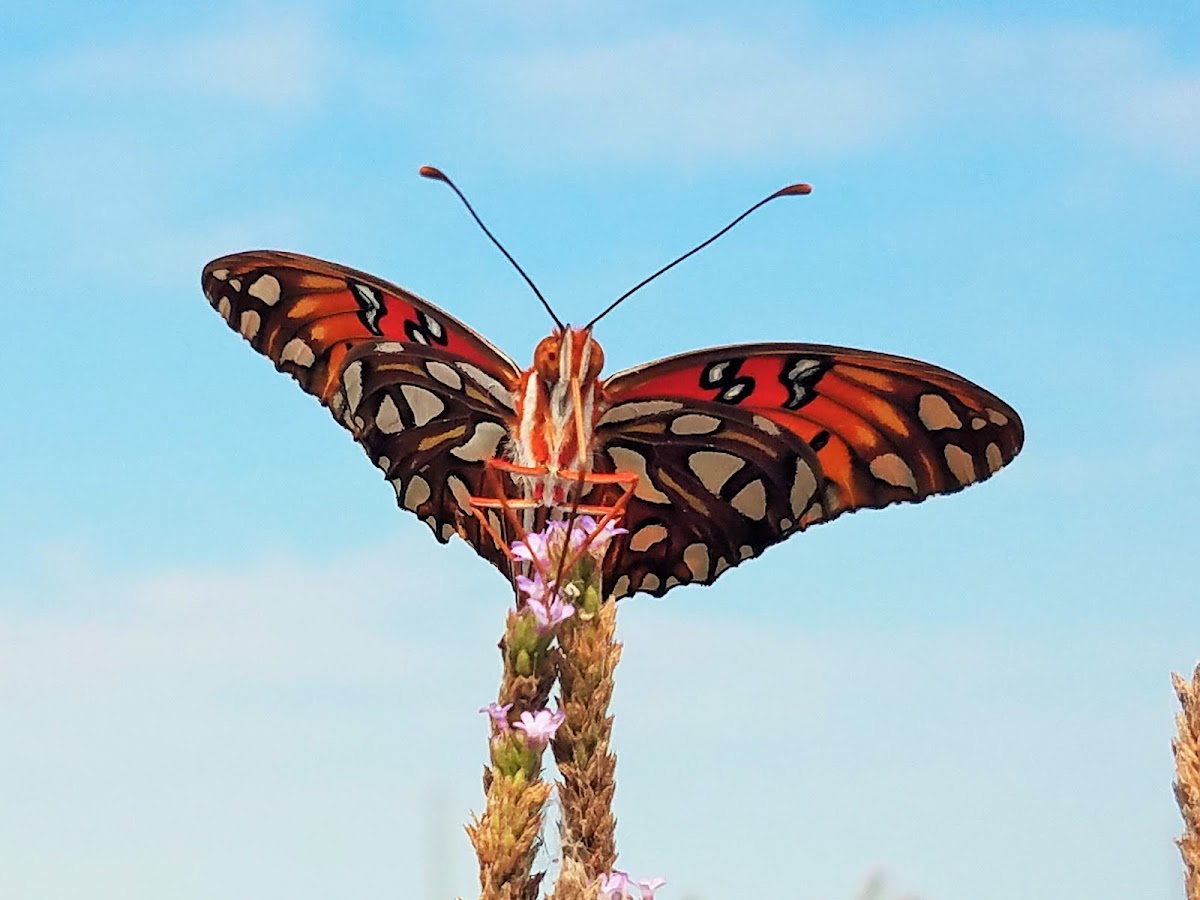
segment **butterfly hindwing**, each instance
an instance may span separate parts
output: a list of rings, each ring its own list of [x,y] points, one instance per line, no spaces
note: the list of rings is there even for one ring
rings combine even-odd
[[[202,272],[202,287],[212,306],[261,353],[270,358],[280,370],[294,376],[302,388],[327,404],[334,390],[347,353],[359,343],[383,339],[403,345],[443,350],[491,375],[511,389],[520,375],[514,362],[464,324],[411,292],[358,270],[306,256],[278,251],[254,251],[230,255],[210,262]]]
[[[786,460],[801,458],[811,466],[819,498],[790,529],[777,528],[774,541],[742,517],[730,517],[733,498],[722,491],[719,518],[712,521],[717,540],[742,531],[759,536],[736,549],[738,557],[749,558],[793,531],[862,508],[880,508],[896,502],[917,502],[935,494],[950,493],[989,477],[1017,454],[1023,444],[1023,428],[1016,411],[986,390],[942,368],[903,357],[815,344],[760,344],[716,348],[669,358],[614,375],[604,384],[613,414],[629,416],[604,433],[618,447],[640,433],[639,456],[629,458],[651,476],[680,472],[678,425],[652,434],[644,430],[656,414],[681,421],[696,413],[721,421],[710,437],[744,432],[746,416],[768,448],[766,457],[746,455],[747,471],[762,472],[768,510],[784,510],[782,499],[770,493],[788,489]],[[690,538],[703,530],[694,520],[700,511],[675,501],[658,509],[658,520],[666,531],[678,530]],[[616,578],[629,574],[631,590],[666,591],[665,580],[643,588],[637,577],[652,569],[627,552],[613,571]],[[687,538],[671,538],[667,545],[677,554]],[[762,462],[775,455],[781,463]],[[719,547],[709,544],[710,557]]]
[[[362,342],[346,355],[338,385],[328,401],[332,412],[347,427],[394,488],[398,505],[420,517],[443,544],[457,533],[508,576],[508,559],[472,514],[470,498],[494,494],[495,488],[485,482],[485,461],[503,455],[512,427],[512,398],[497,382],[473,365],[435,348],[406,346],[394,341]],[[501,519],[492,512],[493,528],[502,533]]]
[[[757,555],[795,531],[821,519],[832,485],[823,477],[813,451],[802,440],[759,414],[712,402],[657,399],[614,404],[600,421],[596,434],[600,449],[597,469],[635,473],[640,477],[622,520],[629,533],[607,557],[605,583],[616,597],[642,590],[659,596],[680,583],[709,584],[727,569]]]

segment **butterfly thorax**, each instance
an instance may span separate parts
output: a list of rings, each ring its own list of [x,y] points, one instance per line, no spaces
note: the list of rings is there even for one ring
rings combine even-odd
[[[593,435],[596,423],[607,407],[599,376],[604,359],[600,346],[592,339],[590,329],[572,328],[568,326],[543,339],[536,348],[533,365],[522,373],[516,399],[517,426],[509,449],[512,460],[518,465],[546,470],[546,478],[532,480],[525,486],[530,495],[550,505],[564,503],[566,486],[559,481],[560,472],[592,472],[594,448]]]

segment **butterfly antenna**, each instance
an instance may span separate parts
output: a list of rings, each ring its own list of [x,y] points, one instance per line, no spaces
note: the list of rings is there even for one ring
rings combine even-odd
[[[481,229],[498,249],[525,280],[556,324],[560,330],[565,327],[563,323],[554,312],[540,291],[528,275],[492,233],[484,223],[461,191],[450,178],[437,168],[430,166],[422,166],[419,170],[420,175],[427,178],[443,182],[449,186],[459,198]]]
[[[785,196],[805,195],[811,193],[811,185],[804,183],[798,183],[780,189],[752,206],[723,228],[695,247],[653,273],[616,299],[598,315],[588,322],[585,328],[589,329],[626,299],[646,285],[688,258],[708,246],[722,236],[755,211],[772,200]]]

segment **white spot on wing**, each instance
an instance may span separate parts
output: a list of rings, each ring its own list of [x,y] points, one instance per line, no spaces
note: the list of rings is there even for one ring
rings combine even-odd
[[[362,400],[362,382],[363,362],[355,360],[343,370],[342,379],[349,411],[356,412]]]
[[[219,281],[224,281],[228,278],[229,272],[228,268],[214,269],[211,274],[213,278]]]
[[[484,421],[477,424],[471,437],[466,443],[450,450],[451,455],[468,462],[481,462],[496,456],[500,441],[506,436],[507,430],[500,424],[488,421]]]
[[[796,460],[796,468],[789,496],[790,507],[794,518],[800,518],[811,502],[817,487],[815,476],[811,468],[801,457]]]
[[[514,403],[511,391],[498,380],[472,364],[461,362],[456,364],[460,370],[479,385],[482,389],[510,411],[515,409]]]
[[[463,385],[462,377],[454,368],[447,364],[436,360],[432,360],[425,363],[425,367],[431,377],[443,384],[455,390],[461,390]]]
[[[675,411],[683,408],[682,404],[675,401],[655,400],[637,401],[617,405],[607,411],[598,422],[598,426],[610,425],[671,411]]]
[[[688,458],[688,465],[706,488],[715,495],[719,495],[726,482],[746,464],[742,458],[724,452],[703,450],[692,453]]]
[[[421,475],[415,475],[408,484],[403,497],[403,504],[406,509],[414,512],[431,497],[431,489],[427,481]]]
[[[444,402],[433,392],[415,385],[407,384],[401,384],[401,391],[412,412],[415,425],[419,427],[424,425],[442,413],[445,408]]]
[[[776,424],[766,417],[757,414],[753,416],[753,424],[760,430],[773,436],[777,436],[781,434],[781,430]]]
[[[312,349],[301,338],[294,338],[285,345],[281,354],[281,361],[290,361],[301,367],[308,368],[315,362],[315,355]]]
[[[633,534],[629,541],[630,549],[639,552],[644,552],[654,545],[668,538],[668,531],[664,526],[656,524],[647,524]]]
[[[398,433],[404,429],[399,410],[396,404],[390,395],[385,394],[380,403],[376,418],[376,427],[385,434],[393,434]]]
[[[761,479],[756,479],[743,487],[731,500],[731,505],[750,520],[759,521],[765,518],[767,501],[765,486]]]
[[[955,444],[947,444],[944,449],[945,460],[950,470],[961,485],[969,485],[976,480],[975,462],[970,454]]]
[[[223,296],[219,298],[216,308],[222,318],[229,322],[232,314],[232,308],[231,303],[228,297]]]
[[[451,475],[447,480],[447,484],[455,500],[460,508],[464,510],[470,510],[472,507],[470,491],[464,482],[456,476]]]
[[[248,340],[252,340],[257,334],[261,325],[261,318],[258,312],[253,310],[246,310],[241,313],[239,324],[239,330],[243,337]]]
[[[670,422],[670,431],[677,435],[706,435],[717,431],[721,425],[721,420],[716,417],[697,413],[689,413],[678,416]]]
[[[872,460],[869,466],[871,473],[877,478],[893,486],[907,488],[915,494],[917,490],[917,485],[914,474],[908,465],[901,457],[894,453],[885,453]]]
[[[990,473],[994,473],[1002,467],[1003,463],[1003,459],[1000,449],[996,443],[990,443],[985,450],[985,456]]]
[[[273,306],[280,298],[280,283],[274,275],[264,274],[257,279],[250,286],[247,291],[249,295],[258,299],[268,306]]]
[[[962,427],[962,421],[954,412],[945,398],[938,394],[928,393],[920,397],[918,407],[918,414],[921,422],[927,430],[958,429]]]
[[[606,449],[617,471],[638,475],[638,482],[633,494],[638,498],[652,503],[663,504],[669,504],[670,500],[668,496],[659,490],[650,479],[646,466],[646,459],[641,454],[627,448],[614,446]]]
[[[703,543],[693,543],[684,549],[683,560],[695,581],[702,582],[707,581],[710,569],[710,555],[707,545]]]

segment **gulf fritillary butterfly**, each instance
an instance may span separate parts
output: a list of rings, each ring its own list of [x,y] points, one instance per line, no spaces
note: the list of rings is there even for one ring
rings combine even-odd
[[[546,472],[623,473],[629,488],[622,524],[629,534],[612,545],[604,561],[604,584],[615,598],[644,591],[659,597],[678,584],[710,584],[722,573],[803,529],[849,512],[952,493],[992,475],[1016,456],[1023,444],[1023,425],[1013,409],[988,391],[941,367],[899,356],[809,343],[764,343],[719,347],[673,356],[602,378],[603,352],[587,327],[558,327],[536,347],[533,366],[525,370],[467,326],[404,288],[337,264],[288,252],[252,251],[222,257],[204,267],[201,285],[210,302],[229,325],[322,403],[352,434],[394,487],[398,504],[424,520],[443,544],[457,533],[509,577],[510,561],[494,535],[503,523],[490,511],[491,530],[472,511],[472,498],[488,493],[485,476],[494,458]],[[546,508],[568,502],[570,485],[551,481],[519,488]],[[619,484],[590,484],[588,502],[613,503]],[[791,187],[767,198],[808,191]],[[434,170],[421,173],[450,182]]]

